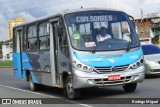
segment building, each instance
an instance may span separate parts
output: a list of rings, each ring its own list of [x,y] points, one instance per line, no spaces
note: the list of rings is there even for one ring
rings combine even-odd
[[[13,39],[12,38],[13,31],[12,30],[15,25],[21,23],[25,22],[25,20],[24,19],[19,17],[20,18],[16,18],[8,21],[8,33],[9,39]]]
[[[12,53],[13,51],[12,46],[12,42],[9,42],[2,45],[2,46],[3,60],[12,60]]]
[[[153,43],[160,46],[160,13],[150,13],[152,14],[143,15],[142,17],[138,16],[140,17],[135,17],[136,26],[136,30],[138,34],[139,38],[151,38]]]

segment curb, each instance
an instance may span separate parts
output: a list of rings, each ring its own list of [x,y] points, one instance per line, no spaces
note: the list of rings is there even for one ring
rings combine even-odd
[[[0,68],[14,68],[11,66],[0,66]]]

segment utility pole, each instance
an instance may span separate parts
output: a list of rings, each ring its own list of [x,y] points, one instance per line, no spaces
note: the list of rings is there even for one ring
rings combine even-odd
[[[141,23],[143,20],[143,12],[142,8],[140,9],[141,15]]]

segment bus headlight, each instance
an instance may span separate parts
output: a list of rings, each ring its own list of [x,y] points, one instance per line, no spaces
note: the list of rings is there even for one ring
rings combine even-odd
[[[74,62],[72,63],[76,65],[76,61],[72,61]]]
[[[94,71],[93,68],[82,63],[77,61],[73,61],[72,64],[73,62],[73,67],[74,67],[79,70],[82,71],[86,72],[90,72]]]
[[[77,67],[80,68],[83,66],[81,64],[77,64]]]
[[[144,60],[142,59],[139,60],[131,65],[131,68],[134,69],[135,69],[139,67],[143,64]]]
[[[84,66],[83,69],[86,70],[89,68],[86,66]]]
[[[89,68],[90,73],[92,70],[93,72],[93,68]]]

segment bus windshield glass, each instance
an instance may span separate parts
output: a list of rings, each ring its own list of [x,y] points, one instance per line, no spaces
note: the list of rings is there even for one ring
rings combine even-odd
[[[73,48],[79,50],[85,50],[85,51],[89,50],[104,51],[117,50],[121,50],[129,48],[131,48],[139,46],[139,41],[137,36],[135,32],[131,22],[129,22],[129,19],[126,14],[122,12],[110,11],[97,11],[78,12],[74,13],[70,13],[65,15],[65,20],[67,24],[69,34],[71,42]]]

